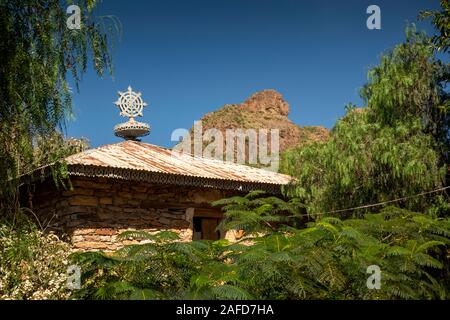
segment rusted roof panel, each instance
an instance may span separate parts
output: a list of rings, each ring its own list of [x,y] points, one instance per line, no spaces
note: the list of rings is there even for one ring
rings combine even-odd
[[[293,179],[290,176],[265,170],[223,161],[190,156],[190,155],[173,152],[168,149],[145,143],[133,141],[123,141],[125,142],[107,145],[70,156],[66,159],[69,165],[77,165],[101,167],[116,168],[177,175],[196,177],[206,179],[219,179],[247,183],[258,183],[280,185],[286,185]]]

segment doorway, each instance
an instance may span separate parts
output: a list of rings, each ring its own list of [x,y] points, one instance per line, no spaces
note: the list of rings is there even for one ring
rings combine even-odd
[[[221,231],[216,229],[222,219],[222,212],[212,209],[196,208],[194,212],[193,221],[193,240],[218,240],[224,237]]]

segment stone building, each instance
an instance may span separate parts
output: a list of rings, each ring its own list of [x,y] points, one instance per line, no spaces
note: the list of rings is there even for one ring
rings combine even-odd
[[[125,141],[85,151],[67,158],[68,172],[72,186],[72,190],[57,189],[49,175],[42,179],[30,178],[28,185],[32,186],[28,204],[39,219],[46,230],[69,236],[74,248],[78,250],[113,250],[129,242],[117,240],[117,235],[123,231],[132,229],[152,232],[160,230],[170,230],[178,232],[182,240],[232,238],[232,234],[224,234],[216,228],[223,214],[220,209],[211,206],[212,201],[235,195],[242,195],[253,190],[264,190],[271,194],[278,194],[282,185],[288,184],[291,179],[289,176],[243,165],[182,154],[168,149],[137,141],[137,136],[145,134],[149,126],[135,121],[131,118],[127,123],[116,126],[116,135],[126,137]]]

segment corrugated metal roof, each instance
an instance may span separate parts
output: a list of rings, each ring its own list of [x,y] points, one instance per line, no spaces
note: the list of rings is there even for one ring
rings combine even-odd
[[[107,168],[115,168],[184,176],[196,177],[206,179],[216,179],[240,182],[245,183],[256,183],[280,185],[286,185],[293,179],[290,176],[265,170],[223,161],[192,156],[173,152],[169,149],[164,148],[150,144],[133,141],[125,141],[120,143],[112,144],[93,149],[68,157],[66,162],[70,165],[77,165]]]

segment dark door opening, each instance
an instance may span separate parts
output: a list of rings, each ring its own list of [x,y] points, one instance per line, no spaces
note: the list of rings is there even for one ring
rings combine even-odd
[[[216,218],[202,217],[195,217],[194,215],[193,220],[194,232],[193,236],[193,240],[218,240],[222,237],[220,231],[215,231],[221,219]]]

